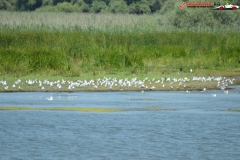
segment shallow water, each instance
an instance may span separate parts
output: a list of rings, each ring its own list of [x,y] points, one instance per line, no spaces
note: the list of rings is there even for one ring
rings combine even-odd
[[[34,108],[54,108],[58,107],[69,108],[73,107],[76,108],[117,108],[126,109],[118,112],[90,112],[55,110],[5,110],[0,111],[0,147],[1,159],[93,159],[215,159],[238,159],[240,156],[240,134],[239,130],[240,126],[240,87],[235,85],[235,89],[231,90],[226,94],[222,91],[191,92],[189,95],[184,92],[147,92],[143,93],[137,92],[90,92],[54,93],[48,92],[0,93],[0,106],[10,106]],[[48,101],[43,98],[53,96],[53,101]],[[211,95],[216,93],[216,97]]]

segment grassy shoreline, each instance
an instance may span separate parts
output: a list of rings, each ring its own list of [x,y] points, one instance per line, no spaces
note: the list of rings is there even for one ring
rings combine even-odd
[[[135,74],[129,75],[125,73],[90,76],[86,74],[81,77],[69,77],[42,75],[29,75],[21,77],[5,76],[0,76],[0,92],[78,92],[82,91],[97,92],[130,91],[177,91],[203,91],[204,88],[208,90],[220,90],[222,86],[220,84],[227,84],[226,91],[229,86],[240,85],[240,79],[236,77],[240,77],[240,72],[218,71],[207,71],[197,70],[192,73],[180,72],[175,72],[164,74],[153,72],[147,74],[137,75]],[[132,84],[128,86],[120,85],[120,81]],[[8,85],[8,89],[3,89]],[[72,84],[73,88],[69,89]],[[3,84],[4,81],[7,84]],[[145,87],[140,87],[143,85]]]
[[[48,86],[43,90],[36,84],[32,86],[26,84],[26,80],[46,80],[54,82],[58,80],[65,79],[69,81],[87,80],[87,81],[100,79],[106,78],[127,79],[137,78],[142,81],[146,78],[151,79],[160,80],[170,78],[187,78],[191,79],[194,77],[225,77],[230,78],[240,75],[240,45],[239,47],[240,36],[239,32],[221,30],[217,31],[206,30],[190,31],[186,28],[181,30],[172,27],[166,23],[160,23],[162,17],[159,15],[145,15],[141,16],[131,15],[113,15],[105,14],[101,15],[83,14],[69,14],[43,13],[39,14],[27,13],[18,13],[2,12],[0,27],[0,92],[8,91],[69,91],[67,84],[60,89],[56,90],[56,85],[52,88]],[[158,83],[154,84],[156,90],[186,90],[218,89],[215,83],[203,83],[195,82],[189,82],[187,87],[180,86],[174,82],[172,86],[168,83],[163,87]],[[103,87],[86,86],[82,88],[74,88],[74,91],[117,91],[121,91],[121,87],[113,87],[109,89],[109,84]],[[11,86],[20,78],[24,83],[21,89]],[[135,87],[136,86],[122,89],[129,91],[140,91],[139,86]],[[146,80],[145,91],[154,85]],[[189,69],[193,69],[194,73],[189,73]],[[239,80],[235,80],[234,84],[239,84]],[[6,89],[5,79],[7,81],[8,89]]]

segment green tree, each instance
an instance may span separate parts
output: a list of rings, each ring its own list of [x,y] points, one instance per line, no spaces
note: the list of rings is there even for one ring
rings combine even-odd
[[[111,0],[100,0],[102,1],[107,5],[109,5],[110,1]]]
[[[16,0],[16,6],[17,10],[24,11],[32,11],[36,9],[37,8],[41,7],[42,5],[42,0]]]
[[[213,14],[214,18],[218,20],[222,25],[230,25],[236,22],[237,21],[239,21],[240,19],[237,19],[235,18],[236,16],[233,11],[231,12],[213,12]]]
[[[92,4],[94,0],[84,0],[85,3],[89,5],[91,5]]]
[[[81,5],[80,9],[83,13],[87,13],[90,12],[90,6],[87,4],[85,3]]]
[[[142,0],[126,0],[124,1],[128,4],[126,5],[131,5],[133,3],[140,2]]]
[[[15,9],[15,1],[13,0],[1,0],[0,3],[0,10],[7,10],[11,11]]]
[[[102,11],[102,10],[106,10],[107,6],[105,2],[97,0],[95,0],[92,4],[92,8],[94,13],[98,13]]]
[[[51,0],[53,1],[53,5],[58,5],[56,4],[61,3],[66,2],[71,3],[71,0]]]
[[[166,1],[165,3],[161,3],[162,5],[160,9],[160,13],[163,14],[175,11],[175,10],[179,10],[178,5],[182,3],[183,2],[175,1]]]
[[[162,4],[161,4],[160,0],[155,0],[151,3],[150,8],[152,13],[156,12],[161,9]]]
[[[58,11],[63,12],[69,13],[74,12],[79,12],[80,10],[80,8],[79,7],[75,5],[74,6],[70,3],[68,2],[64,2],[62,3],[58,3],[56,7]]]
[[[82,0],[72,0],[71,2],[74,6],[78,6],[80,10],[80,12],[86,13],[90,12],[90,8],[91,9],[89,5],[84,2],[86,1]]]
[[[111,13],[128,13],[128,7],[126,3],[124,2],[126,1],[120,0],[111,0],[109,4],[109,9]]]
[[[76,5],[80,7],[84,4],[87,4],[82,0],[73,0],[70,2],[74,5]]]
[[[187,20],[188,15],[187,11],[184,9],[178,9],[172,16],[170,19],[170,24],[175,27],[180,28],[188,27],[189,23],[187,23],[188,18]]]
[[[42,0],[42,7],[45,6],[53,6],[53,0]]]
[[[132,3],[130,6],[130,12],[128,13],[135,14],[140,14],[151,13],[150,7],[149,6],[149,2],[147,0],[143,0],[135,3]]]

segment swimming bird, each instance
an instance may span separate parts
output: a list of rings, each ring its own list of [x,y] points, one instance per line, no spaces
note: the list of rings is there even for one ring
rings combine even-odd
[[[227,90],[223,92],[226,94],[228,94],[228,90]]]
[[[53,97],[51,96],[48,98],[44,98],[47,100],[52,101],[53,99]]]
[[[216,94],[212,94],[213,97],[216,97]]]

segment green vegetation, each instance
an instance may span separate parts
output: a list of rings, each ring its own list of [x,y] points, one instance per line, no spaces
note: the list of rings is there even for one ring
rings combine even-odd
[[[166,33],[162,32],[141,33],[137,32],[118,34],[120,33],[111,33],[89,32],[78,30],[67,32],[23,31],[19,32],[15,31],[5,31],[0,33],[0,50],[1,62],[0,71],[1,75],[10,74],[20,74],[25,75],[31,73],[38,73],[55,72],[61,75],[69,74],[69,76],[78,76],[82,73],[91,72],[112,72],[129,70],[133,73],[142,73],[152,71],[162,71],[170,69],[177,70],[181,68],[232,70],[239,69],[240,63],[240,47],[238,44],[240,38],[240,34],[230,33],[225,34],[219,33],[209,33],[179,32]]]
[[[99,13],[101,12],[116,13],[131,13],[138,14],[149,13],[153,13],[159,11],[161,7],[164,3],[167,0],[1,0],[0,5],[0,10],[17,11],[33,11],[37,10],[38,11],[67,12]]]
[[[181,4],[184,1],[180,0],[0,0],[0,10],[17,11],[35,11],[64,12],[69,13],[73,12],[80,13],[120,13],[141,14],[145,14],[156,13],[164,11],[168,8],[171,9],[172,5],[175,3]],[[220,5],[226,4],[226,2],[234,4],[240,4],[240,0],[235,0],[227,1],[223,0],[219,0],[214,2],[222,4]],[[200,2],[197,0],[191,0],[194,1]]]
[[[19,13],[2,11],[0,19],[0,76],[14,76],[39,75],[77,77],[87,74],[94,76],[107,74],[126,73],[127,75],[136,74],[146,74],[150,73],[168,74],[172,72],[178,72],[179,68],[183,68],[183,72],[188,72],[190,68],[197,70],[224,70],[238,72],[240,71],[240,50],[239,41],[240,41],[239,26],[223,25],[217,28],[208,25],[199,27],[192,25],[192,27],[181,25],[188,23],[177,22],[178,27],[173,25],[174,18],[168,21],[165,16],[157,15],[143,15],[139,16],[135,15],[107,14],[85,14],[47,13],[25,12]],[[179,14],[178,11],[174,14]]]
[[[126,33],[120,33],[88,32],[80,30],[65,32],[27,31],[20,31],[6,30],[0,33],[0,64],[0,75],[4,75],[8,74],[21,76],[32,73],[52,73],[60,75],[78,76],[82,73],[92,72],[94,74],[107,72],[111,73],[128,70],[132,73],[146,73],[150,71],[163,72],[170,70],[179,70],[179,68],[210,69],[211,70],[239,70],[240,64],[240,46],[238,45],[240,38],[240,34],[230,33],[205,33],[183,32],[159,32],[155,31],[147,33],[136,32]]]

